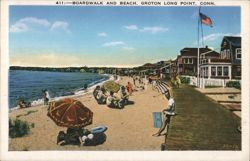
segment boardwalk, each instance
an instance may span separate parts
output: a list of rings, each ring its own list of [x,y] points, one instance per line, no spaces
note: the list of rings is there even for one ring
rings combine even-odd
[[[170,129],[167,141],[167,146],[165,150],[241,150],[241,134],[237,130],[237,128],[240,124],[240,119],[234,115],[228,110],[224,108],[220,105],[212,101],[202,94],[191,87],[185,86],[174,90],[175,97],[178,115],[174,117],[171,121]]]

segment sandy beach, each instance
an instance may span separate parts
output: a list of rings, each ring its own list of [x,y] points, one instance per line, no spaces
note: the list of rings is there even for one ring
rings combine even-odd
[[[94,113],[93,119],[93,123],[85,128],[89,129],[100,125],[104,125],[108,127],[108,129],[105,133],[107,136],[107,140],[103,144],[95,146],[82,146],[72,145],[60,146],[56,144],[56,138],[59,131],[62,130],[66,131],[66,128],[57,126],[47,115],[47,106],[39,106],[22,109],[14,110],[9,113],[10,118],[13,119],[17,117],[22,120],[26,121],[30,124],[34,123],[34,128],[31,128],[30,133],[27,135],[19,138],[9,139],[9,151],[20,151],[27,150],[31,151],[38,150],[85,150],[89,151],[98,150],[160,150],[160,146],[164,141],[164,137],[154,137],[151,135],[159,130],[153,126],[153,112],[159,112],[163,110],[167,104],[167,100],[155,90],[152,90],[151,85],[148,85],[146,90],[139,90],[133,93],[129,99],[134,102],[134,104],[125,106],[125,108],[120,110],[110,108],[105,105],[98,105],[91,93],[75,98],[80,101]],[[125,77],[121,77],[118,84],[126,85],[128,81],[133,82],[131,78]]]

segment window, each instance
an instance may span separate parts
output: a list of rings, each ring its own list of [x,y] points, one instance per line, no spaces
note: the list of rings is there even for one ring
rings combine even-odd
[[[217,68],[217,76],[222,76],[222,67],[220,66],[218,67]]]
[[[211,76],[216,76],[216,67],[212,66],[214,67],[211,67]]]
[[[230,59],[230,50],[228,48],[226,58],[229,59]]]
[[[224,50],[223,52],[222,50],[220,55],[221,59],[223,59]]]
[[[185,58],[184,60],[184,64],[193,64],[193,59],[191,58]]]
[[[193,59],[191,58],[187,59],[189,60],[189,64],[193,64]]]
[[[188,58],[185,58],[184,61],[185,64],[188,64]]]
[[[222,57],[222,59],[226,59],[227,54],[227,50],[226,49],[222,51],[221,59]]]
[[[241,48],[237,48],[236,51],[236,59],[241,59]]]
[[[237,76],[241,76],[241,67],[238,66],[236,69],[236,74]]]
[[[224,66],[223,69],[223,74],[224,76],[228,76],[228,66]]]
[[[205,67],[205,75],[207,78],[208,74],[208,67]]]

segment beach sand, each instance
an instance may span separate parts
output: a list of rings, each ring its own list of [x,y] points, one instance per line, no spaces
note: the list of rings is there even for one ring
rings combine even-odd
[[[138,150],[160,150],[160,145],[165,141],[163,136],[157,137],[151,136],[160,129],[153,127],[153,112],[160,112],[167,106],[167,100],[155,90],[152,90],[151,85],[148,85],[146,90],[139,90],[133,93],[128,100],[134,101],[134,104],[125,106],[122,110],[109,108],[105,105],[98,105],[91,93],[78,97],[74,98],[79,100],[94,113],[93,119],[93,123],[85,128],[89,129],[100,125],[104,125],[108,127],[108,129],[105,133],[107,136],[107,140],[103,144],[95,146],[82,146],[72,145],[60,146],[56,144],[56,138],[60,130],[66,131],[66,128],[57,126],[47,115],[47,107],[43,106],[39,106],[15,110],[11,111],[9,115],[12,120],[19,115],[19,119],[26,121],[30,124],[34,123],[34,128],[31,128],[30,134],[19,138],[9,139],[9,151],[38,150],[85,150],[90,151],[101,150],[127,150],[131,151]],[[126,85],[128,81],[133,82],[132,78],[124,77],[120,77],[119,84]]]

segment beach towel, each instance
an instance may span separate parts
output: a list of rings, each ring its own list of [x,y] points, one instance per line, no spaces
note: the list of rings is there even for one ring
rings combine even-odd
[[[155,128],[160,128],[162,125],[162,113],[160,112],[153,112],[154,127]]]

